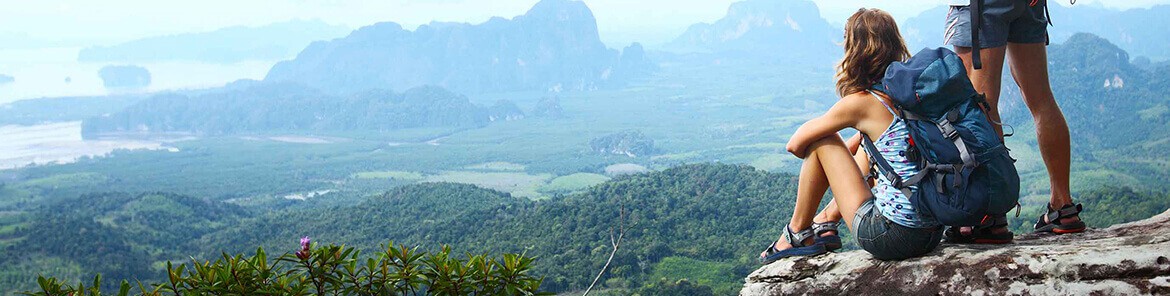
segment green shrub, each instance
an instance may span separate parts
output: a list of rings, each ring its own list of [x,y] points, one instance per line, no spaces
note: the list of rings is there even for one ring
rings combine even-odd
[[[428,253],[391,242],[374,257],[362,258],[353,247],[331,245],[314,248],[307,237],[302,239],[302,249],[270,261],[262,248],[258,248],[254,256],[224,254],[214,262],[197,260],[176,266],[167,263],[167,282],[146,286],[139,282],[137,286],[138,295],[437,295],[550,295],[538,291],[543,279],[528,274],[535,259],[521,254],[505,254],[498,258],[482,254],[466,254],[465,261],[452,256],[450,247],[445,246],[438,252]],[[38,277],[39,291],[27,291],[23,295],[102,295],[100,273],[88,288],[83,282],[73,286],[55,278]],[[116,295],[129,295],[132,285],[123,280]]]

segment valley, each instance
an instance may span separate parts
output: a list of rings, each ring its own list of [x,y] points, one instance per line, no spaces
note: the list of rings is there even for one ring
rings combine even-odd
[[[802,123],[822,113],[837,100],[833,84],[839,29],[819,17],[815,3],[751,0],[732,6],[722,20],[697,24],[662,50],[645,50],[640,43],[609,49],[600,41],[591,11],[582,1],[544,0],[522,15],[475,24],[434,22],[411,30],[391,21],[362,27],[345,36],[316,22],[328,39],[317,41],[258,76],[253,68],[242,79],[212,88],[171,88],[138,93],[22,100],[0,106],[0,281],[0,294],[35,288],[38,273],[74,282],[102,273],[108,287],[124,278],[156,283],[165,278],[166,263],[231,254],[252,254],[259,246],[274,254],[296,251],[298,237],[351,246],[370,254],[389,241],[435,252],[447,244],[468,253],[521,253],[537,258],[532,272],[545,278],[540,290],[573,294],[587,287],[609,254],[611,228],[630,222],[627,240],[601,284],[601,295],[648,295],[686,282],[711,295],[734,294],[755,265],[756,256],[791,212],[801,160],[784,151],[788,138]],[[1170,161],[1162,151],[1170,135],[1170,64],[1128,54],[1129,45],[1148,55],[1160,42],[1116,42],[1118,35],[1094,27],[1102,36],[1053,30],[1062,38],[1049,47],[1053,88],[1073,130],[1073,194],[1086,207],[1085,218],[1093,228],[1147,218],[1170,207]],[[1006,87],[999,107],[1015,135],[1006,139],[1022,178],[1021,216],[1009,216],[1011,230],[1026,233],[1048,200],[1049,186],[1030,117],[1016,89]],[[933,44],[928,17],[907,20],[910,44]],[[155,58],[133,44],[167,43],[163,37],[103,50],[129,52],[147,61]],[[249,59],[234,54],[222,57],[227,64]],[[211,33],[170,38],[212,38]],[[857,248],[846,232],[846,249]],[[628,210],[628,221],[618,221],[622,209]]]

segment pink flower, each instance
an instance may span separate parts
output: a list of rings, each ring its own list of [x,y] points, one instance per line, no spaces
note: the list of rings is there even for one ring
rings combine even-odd
[[[304,260],[309,259],[311,251],[310,248],[311,240],[307,235],[306,237],[302,237],[300,241],[301,245],[301,250],[297,251],[295,254],[299,259]]]

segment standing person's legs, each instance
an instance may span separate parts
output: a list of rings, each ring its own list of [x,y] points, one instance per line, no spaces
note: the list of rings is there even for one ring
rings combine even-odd
[[[1050,208],[1057,209],[1073,204],[1069,187],[1071,154],[1069,129],[1063,114],[1054,97],[1049,80],[1045,43],[1009,43],[1007,52],[1010,57],[1010,69],[1023,95],[1023,99],[1034,119],[1039,149],[1048,173],[1051,189]],[[1060,223],[1065,224],[1079,221],[1079,217],[1074,216],[1061,219]]]

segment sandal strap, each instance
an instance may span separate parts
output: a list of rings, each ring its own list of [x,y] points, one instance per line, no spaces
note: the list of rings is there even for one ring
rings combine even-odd
[[[819,236],[824,233],[832,231],[835,232],[839,232],[838,229],[841,221],[830,221],[828,222],[818,223],[814,222],[812,225],[812,228],[814,235]]]
[[[1068,218],[1074,216],[1078,216],[1083,209],[1082,204],[1069,204],[1064,206],[1059,209],[1053,209],[1049,204],[1045,215],[1047,216],[1048,224],[1055,224],[1059,225],[1061,219]]]
[[[1083,209],[1082,204],[1070,204],[1066,205],[1059,210],[1060,218],[1067,218],[1072,216],[1079,215]]]
[[[807,228],[797,232],[793,232],[790,227],[786,226],[784,236],[785,240],[793,247],[803,247],[807,246],[803,244],[804,241],[814,236],[812,227]]]

